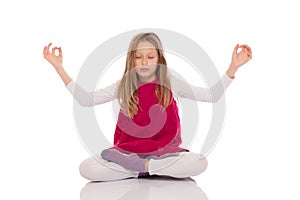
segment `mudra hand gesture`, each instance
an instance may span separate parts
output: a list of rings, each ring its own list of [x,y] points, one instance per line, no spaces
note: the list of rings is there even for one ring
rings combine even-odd
[[[237,44],[234,49],[233,53],[232,54],[232,58],[230,66],[228,70],[227,71],[227,75],[232,78],[234,78],[234,75],[238,68],[252,59],[252,53],[251,48],[247,45],[241,45]],[[242,50],[238,52],[239,49],[241,49]]]
[[[53,65],[56,70],[58,70],[62,69],[62,66],[63,60],[61,47],[53,47],[50,51],[50,45],[51,47],[52,43],[49,43],[48,45],[44,47],[44,52],[43,50],[44,58]],[[55,54],[56,50],[58,50],[58,55]]]

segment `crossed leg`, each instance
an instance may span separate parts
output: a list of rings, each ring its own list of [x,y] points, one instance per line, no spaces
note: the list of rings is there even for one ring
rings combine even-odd
[[[207,161],[205,157],[200,154],[191,152],[180,152],[178,156],[173,156],[160,159],[151,158],[147,163],[148,173],[152,175],[168,176],[176,178],[184,178],[198,175],[205,171],[207,167]],[[83,177],[91,181],[105,181],[120,180],[128,178],[137,178],[139,175],[139,171],[135,171],[127,169],[120,165],[114,162],[107,161],[100,156],[89,158],[83,161],[80,166],[80,172]]]

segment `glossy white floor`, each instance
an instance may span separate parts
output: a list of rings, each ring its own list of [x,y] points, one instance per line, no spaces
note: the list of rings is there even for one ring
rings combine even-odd
[[[105,197],[106,200],[127,199],[175,199],[173,200],[192,199],[204,200],[208,199],[206,195],[193,179],[176,180],[157,177],[150,177],[152,178],[138,179],[129,179],[121,181],[108,182],[104,183],[89,183],[82,189],[80,194],[81,200],[94,200]]]

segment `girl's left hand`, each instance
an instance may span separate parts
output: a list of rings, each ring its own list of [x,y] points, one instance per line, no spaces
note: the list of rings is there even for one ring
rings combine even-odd
[[[252,53],[251,48],[247,45],[241,45],[237,44],[234,49],[233,54],[232,52],[232,57],[231,66],[235,68],[236,69],[238,68],[249,61],[252,57]],[[239,53],[238,50],[241,49],[241,50]]]

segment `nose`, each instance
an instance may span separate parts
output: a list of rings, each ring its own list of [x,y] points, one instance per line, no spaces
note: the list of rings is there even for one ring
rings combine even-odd
[[[144,65],[148,64],[147,58],[143,58],[142,61],[142,65]]]

